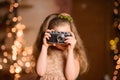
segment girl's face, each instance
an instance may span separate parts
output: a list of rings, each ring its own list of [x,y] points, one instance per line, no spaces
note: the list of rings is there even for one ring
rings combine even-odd
[[[56,31],[63,32],[71,32],[70,25],[66,23],[65,23],[63,24],[62,24],[58,26],[54,26],[54,28],[52,28]],[[68,45],[66,44],[53,44],[54,46],[61,50],[65,50],[66,49]]]

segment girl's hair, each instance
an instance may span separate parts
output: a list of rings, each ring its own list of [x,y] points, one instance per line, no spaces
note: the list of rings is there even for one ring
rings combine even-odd
[[[74,34],[77,42],[76,41],[76,45],[74,49],[75,57],[77,57],[79,59],[80,67],[80,73],[83,73],[87,71],[88,67],[88,63],[84,47],[81,39],[77,31],[72,18],[69,14],[65,13],[62,13],[58,14],[52,14],[47,17],[46,18],[42,24],[39,31],[36,41],[33,48],[33,52],[35,56],[36,60],[37,60],[38,57],[41,50],[42,45],[43,43],[43,39],[44,33],[47,29],[51,29],[55,26],[57,26],[61,24],[68,23],[70,26],[71,30]]]

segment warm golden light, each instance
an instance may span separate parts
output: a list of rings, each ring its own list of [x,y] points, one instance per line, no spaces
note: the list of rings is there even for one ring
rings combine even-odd
[[[8,56],[8,53],[6,51],[2,54],[6,57]]]
[[[21,23],[17,23],[15,27],[16,27],[16,29],[20,30],[21,28],[22,23],[21,25]]]
[[[120,58],[117,60],[117,64],[119,64],[120,66]]]
[[[116,69],[113,74],[116,75],[118,74],[118,71]]]
[[[11,74],[15,73],[15,69],[13,65],[11,65],[9,71]]]
[[[114,55],[114,60],[117,60],[119,58],[118,55]]]
[[[20,60],[17,61],[17,62],[20,66],[24,66],[24,63]]]
[[[119,23],[118,28],[120,31],[120,25]]]
[[[12,55],[12,60],[17,60],[17,59],[16,55]]]
[[[22,17],[20,16],[18,16],[18,21],[21,21],[22,19]]]
[[[113,76],[113,80],[117,80],[117,76]]]
[[[14,41],[14,45],[16,46],[16,51],[18,51],[18,49],[22,47],[22,45],[19,41],[15,40],[17,41]]]
[[[3,60],[3,63],[7,63],[8,61],[5,57]]]
[[[5,45],[2,45],[1,48],[3,50],[5,50]]]
[[[118,15],[116,14],[118,14],[118,9],[114,8],[116,9],[113,9],[114,14]]]
[[[116,68],[117,70],[120,69],[120,65],[116,65]]]
[[[26,67],[30,67],[31,66],[30,62],[26,62],[25,65]]]
[[[109,44],[110,42],[110,45],[115,45],[115,41],[114,40],[110,40]]]
[[[20,78],[21,77],[20,74],[15,74],[15,78]]]
[[[15,70],[16,73],[20,73],[22,70],[23,69],[19,66],[17,66]]]
[[[3,67],[0,63],[0,70],[4,68]]]
[[[26,28],[26,27],[23,23],[21,27],[22,30]]]
[[[20,5],[18,3],[14,3],[14,7],[16,8]]]
[[[16,28],[12,28],[12,32],[16,32],[17,31]]]
[[[13,5],[11,3],[9,10],[9,12],[13,12],[14,8],[13,10]]]
[[[17,17],[13,17],[13,22],[16,22],[17,21]]]
[[[31,47],[26,47],[25,50],[26,50],[28,55],[32,55],[33,48]]]
[[[9,32],[7,36],[10,37],[12,37],[12,33]]]
[[[112,50],[116,49],[117,46],[116,45],[112,45],[111,47],[111,51]]]
[[[23,56],[27,56],[27,52],[25,51],[23,51],[22,54]]]
[[[14,63],[13,66],[16,67],[19,65],[16,63]]]
[[[14,13],[14,12],[18,11],[14,9],[17,9],[19,5],[20,4],[14,1],[15,0],[10,0],[10,4],[9,11],[7,16],[7,20],[5,22],[6,26],[7,24],[6,33],[6,37],[8,38],[6,38],[9,43],[14,43],[12,44],[8,44],[8,46],[6,46],[6,43],[0,46],[2,51],[1,50],[2,54],[2,57],[0,59],[0,70],[4,68],[6,69],[6,67],[9,71],[11,75],[12,73],[14,76],[14,80],[19,80],[20,76],[21,78],[20,72],[21,74],[24,69],[24,72],[29,73],[33,70],[33,68],[35,65],[34,59],[32,53],[32,47],[25,47],[27,46],[23,45],[24,42],[22,41],[24,40],[23,37],[24,34],[23,31],[26,27],[25,25],[21,23],[22,17],[20,16],[16,16],[18,15]],[[9,64],[5,64],[7,63],[9,62]]]
[[[114,1],[114,6],[118,7],[119,5],[120,4],[116,1]]]
[[[20,59],[24,62],[27,61],[26,57],[22,57],[22,59]]]
[[[23,35],[23,31],[21,30],[20,29],[17,33],[17,37],[21,37]]]

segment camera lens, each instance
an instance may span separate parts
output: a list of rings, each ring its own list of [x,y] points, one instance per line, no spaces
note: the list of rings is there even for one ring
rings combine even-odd
[[[58,44],[59,43],[64,43],[65,35],[63,34],[59,34],[57,37]]]

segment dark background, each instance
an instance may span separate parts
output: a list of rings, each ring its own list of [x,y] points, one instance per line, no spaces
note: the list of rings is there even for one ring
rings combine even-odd
[[[88,73],[83,76],[82,77],[83,80],[104,80],[105,75],[109,75],[112,80],[113,71],[114,69],[113,67],[114,65],[113,61],[113,57],[111,53],[110,52],[109,41],[111,37],[112,31],[112,4],[113,6],[112,0],[73,0],[73,5],[72,14],[75,19],[75,21],[77,25],[79,33],[80,33],[83,40],[86,48],[87,54],[89,61],[89,69]],[[81,10],[81,3],[83,7],[86,6],[86,8],[82,9]],[[87,3],[87,5],[83,4],[86,3]]]

